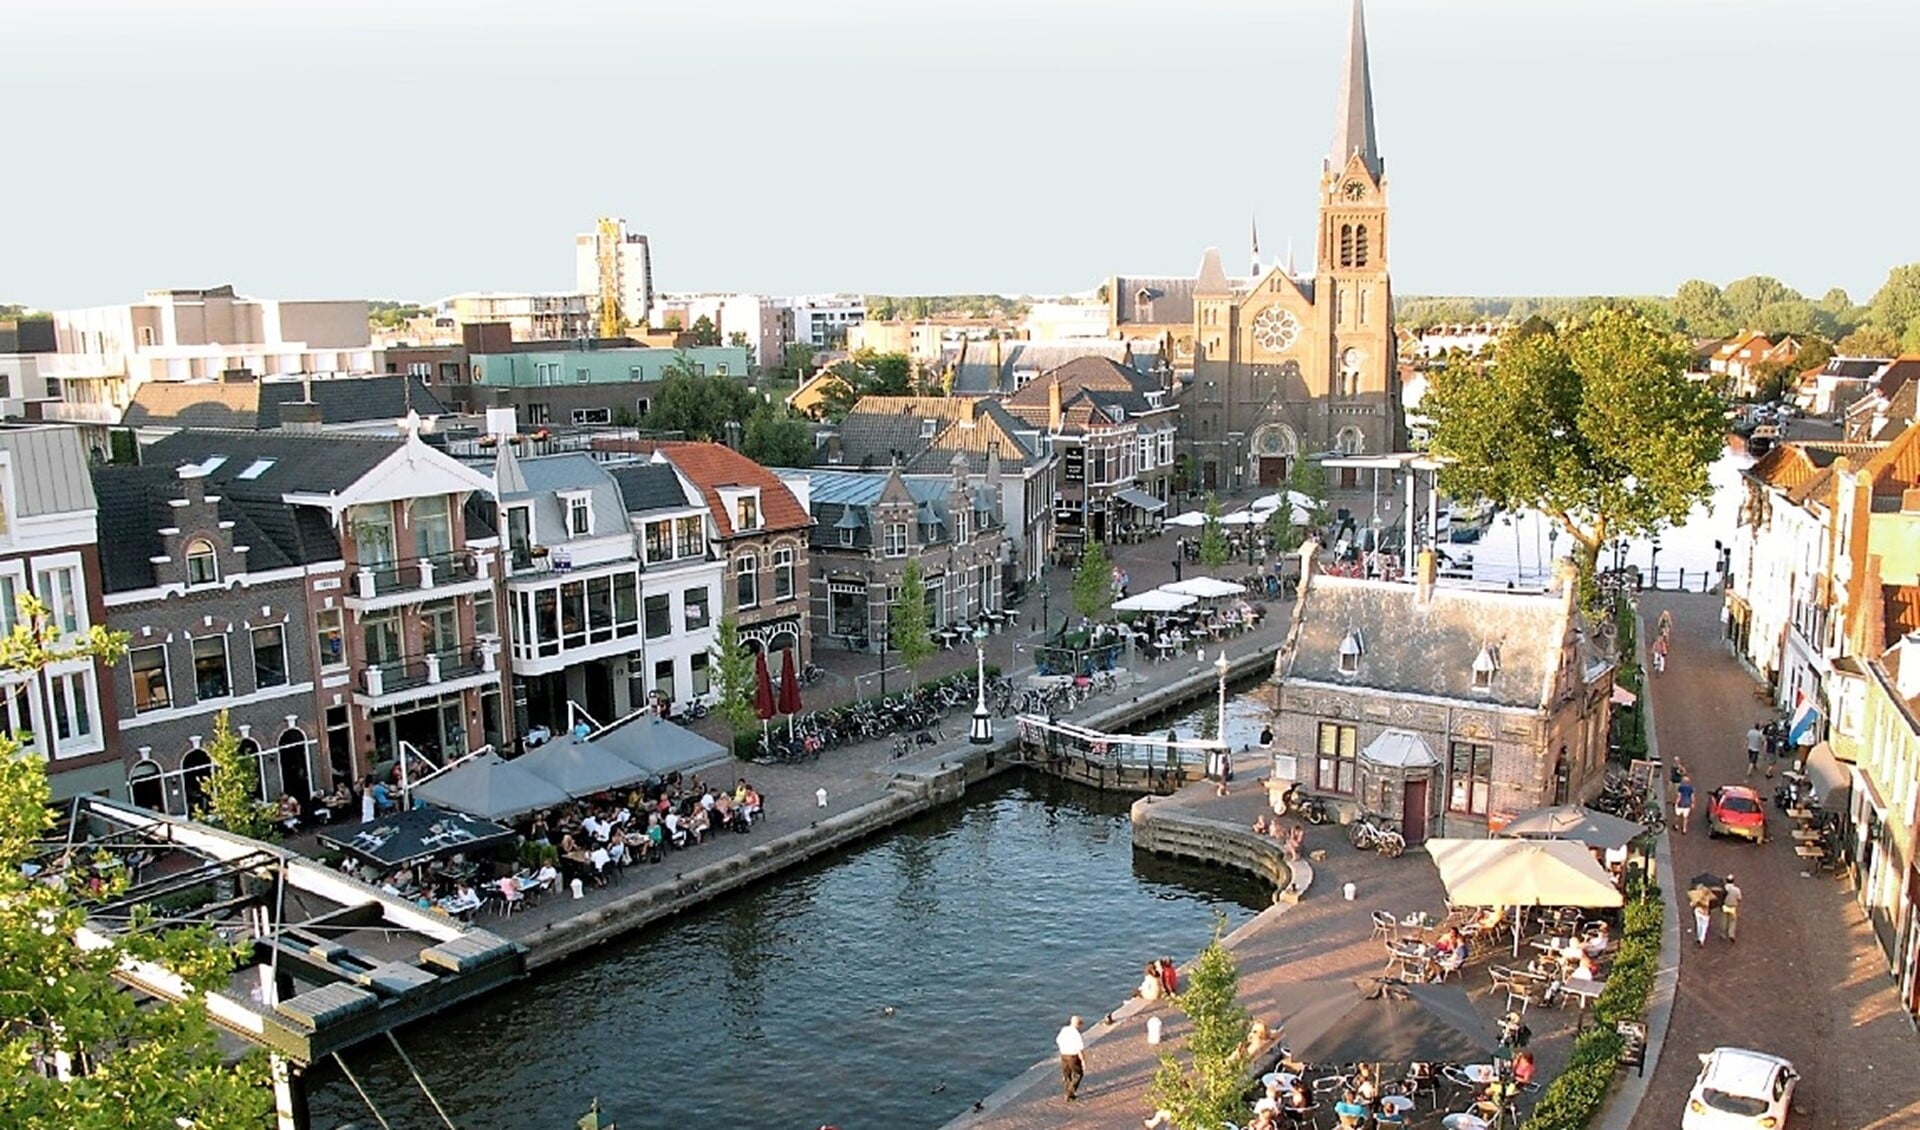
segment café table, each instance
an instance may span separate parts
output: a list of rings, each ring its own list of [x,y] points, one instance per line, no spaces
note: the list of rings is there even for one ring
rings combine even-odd
[[[1415,1101],[1409,1096],[1398,1094],[1389,1094],[1381,1097],[1378,1104],[1385,1110],[1397,1116],[1405,1117],[1415,1108]]]
[[[1576,1030],[1583,1026],[1587,1005],[1597,998],[1605,990],[1606,982],[1595,980],[1584,980],[1575,978],[1560,982],[1560,990],[1565,996],[1577,1000],[1581,1016],[1576,1025]]]
[[[1448,1114],[1442,1121],[1441,1125],[1446,1130],[1489,1130],[1489,1123],[1475,1114],[1464,1112]]]

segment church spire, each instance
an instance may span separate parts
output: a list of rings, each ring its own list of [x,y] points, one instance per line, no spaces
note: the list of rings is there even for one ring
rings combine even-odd
[[[1257,278],[1261,275],[1262,269],[1257,230],[1257,216],[1251,219],[1251,276]]]
[[[1350,36],[1342,83],[1339,89],[1334,140],[1330,161],[1332,170],[1337,174],[1355,153],[1359,154],[1371,174],[1377,179],[1382,172],[1376,141],[1362,0],[1354,0],[1351,19]]]

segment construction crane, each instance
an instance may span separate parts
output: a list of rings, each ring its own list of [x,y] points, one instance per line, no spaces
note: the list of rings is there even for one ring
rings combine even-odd
[[[601,217],[597,222],[596,253],[598,276],[598,333],[601,338],[613,338],[621,336],[624,329],[624,320],[622,312],[620,277],[621,272],[620,253],[623,236],[623,222],[617,218]]]

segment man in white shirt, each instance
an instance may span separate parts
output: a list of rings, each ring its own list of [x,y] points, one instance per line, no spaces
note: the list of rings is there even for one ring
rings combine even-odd
[[[1081,1031],[1082,1018],[1076,1015],[1056,1035],[1056,1044],[1060,1059],[1066,1101],[1074,1101],[1085,1071],[1085,1042]]]

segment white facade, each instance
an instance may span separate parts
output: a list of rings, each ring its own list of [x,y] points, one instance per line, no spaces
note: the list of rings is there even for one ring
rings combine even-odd
[[[232,371],[245,371],[253,380],[275,375],[372,373],[375,369],[365,300],[311,301],[265,300],[236,295],[230,286],[201,290],[156,290],[135,303],[54,312],[57,353],[42,356],[38,376],[56,383],[62,403],[47,406],[46,418],[88,424],[117,424],[137,388],[149,381],[219,380]]]
[[[792,316],[792,340],[820,349],[844,347],[847,328],[865,321],[864,299],[855,295],[799,296],[788,300],[787,304]]]
[[[1767,488],[1768,503],[1758,523],[1736,525],[1732,544],[1735,567],[1729,584],[1734,594],[1747,602],[1752,611],[1744,658],[1757,672],[1780,675],[1774,682],[1782,708],[1790,708],[1799,692],[1816,702],[1829,667],[1829,656],[1839,644],[1824,593],[1831,539],[1830,513],[1817,499],[1795,504],[1778,488]]]
[[[1021,328],[1028,339],[1038,342],[1069,340],[1104,339],[1109,336],[1109,311],[1106,304],[1091,300],[1083,303],[1065,302],[1040,302],[1032,304]]]
[[[0,415],[11,418],[23,416],[25,403],[44,399],[47,395],[45,379],[39,369],[40,354],[0,354]]]
[[[538,293],[470,292],[448,297],[443,304],[456,326],[505,322],[515,341],[565,340],[593,335],[597,321],[597,311],[592,293]]]
[[[630,325],[644,325],[648,323],[654,299],[649,239],[646,235],[628,231],[625,220],[617,220],[614,252],[617,288],[623,321]],[[597,231],[575,235],[575,288],[579,293],[597,297],[600,290],[599,252],[601,236]]]

